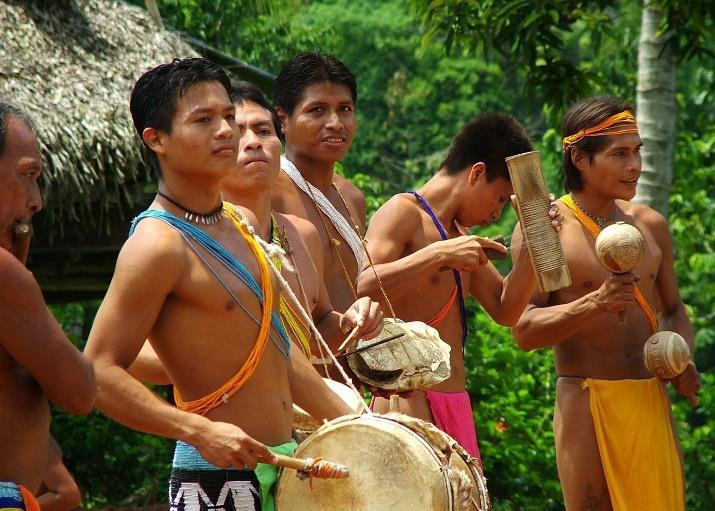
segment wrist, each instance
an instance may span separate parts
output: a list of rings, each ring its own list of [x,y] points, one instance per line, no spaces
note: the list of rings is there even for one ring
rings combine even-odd
[[[186,418],[180,422],[180,431],[177,439],[191,445],[197,445],[201,443],[200,439],[203,437],[207,426],[211,421],[200,415],[192,413],[186,413]]]
[[[601,312],[605,311],[605,302],[600,299],[600,293],[598,289],[584,296],[585,302],[589,310]]]

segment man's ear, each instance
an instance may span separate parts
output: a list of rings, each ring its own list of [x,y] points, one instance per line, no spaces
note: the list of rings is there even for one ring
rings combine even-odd
[[[287,117],[287,114],[284,109],[280,106],[276,106],[275,109],[276,113],[278,116],[280,120],[281,126],[281,132],[285,134],[285,125]]]
[[[485,175],[486,169],[486,165],[482,162],[477,162],[470,168],[469,172],[468,181],[470,185],[474,184],[480,176]]]
[[[154,128],[148,127],[143,130],[142,134],[142,138],[146,145],[153,151],[158,154],[163,155],[166,153],[166,150],[163,143],[163,133],[162,133]]]
[[[588,159],[588,155],[581,149],[576,147],[572,147],[570,156],[572,164],[580,171],[582,171],[585,169],[586,163]]]

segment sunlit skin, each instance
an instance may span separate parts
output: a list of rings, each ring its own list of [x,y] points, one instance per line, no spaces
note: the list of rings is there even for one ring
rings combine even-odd
[[[91,367],[71,344],[47,308],[38,285],[32,275],[10,251],[13,243],[13,227],[16,221],[30,222],[32,216],[42,208],[42,202],[38,182],[42,169],[40,152],[35,136],[22,119],[8,116],[5,149],[0,161],[0,284],[0,407],[2,414],[0,425],[0,480],[21,483],[34,493],[38,490],[47,464],[50,416],[48,400],[66,410],[75,413],[88,413],[93,403],[96,390]]]
[[[349,88],[345,85],[325,82],[309,86],[303,92],[294,110],[290,115],[278,107],[286,143],[285,147],[286,155],[300,170],[305,179],[323,192],[330,201],[351,225],[356,224],[360,232],[364,231],[367,210],[363,194],[347,180],[334,173],[333,168],[336,163],[344,158],[352,143],[356,128],[355,107]],[[355,282],[359,270],[351,250],[327,219],[322,218],[310,196],[302,192],[285,174],[281,173],[273,186],[273,207],[276,211],[297,216],[307,220],[316,226],[320,237],[324,263],[324,279],[330,300],[337,311],[346,311],[357,298],[348,281]],[[347,204],[347,211],[337,191],[333,187],[333,182],[339,188]],[[337,248],[338,256],[331,244],[331,238],[341,241]],[[341,264],[341,258],[347,272],[347,278]],[[322,220],[327,222],[327,233]]]
[[[443,241],[432,220],[411,194],[400,194],[393,197],[373,215],[366,236],[375,267],[397,316],[406,321],[429,321],[448,300],[456,285],[453,273],[444,268],[460,269],[465,296],[472,295],[495,321],[504,325],[515,324],[535,286],[535,278],[525,250],[516,246],[513,252],[514,270],[504,279],[488,260],[483,250],[488,247],[504,253],[505,247],[490,240],[468,234],[467,227],[482,226],[499,218],[505,203],[509,202],[512,191],[511,183],[502,177],[488,181],[484,163],[479,162],[451,176],[443,168],[418,191],[431,206],[447,232],[448,239]],[[451,377],[430,389],[445,392],[460,392],[465,390],[465,371],[462,350],[462,327],[459,306],[455,305],[437,328],[441,338],[451,346]],[[430,422],[434,421],[423,392],[418,392],[408,399],[401,398],[401,411]],[[360,275],[358,292],[385,302],[372,268],[365,267]],[[376,411],[387,411],[387,399],[376,399]]]
[[[627,202],[634,197],[641,170],[641,141],[636,133],[609,137],[608,144],[591,158],[576,148],[571,157],[583,177],[584,188],[571,194],[592,215],[607,217],[615,210],[615,216],[610,222],[623,221],[637,227],[644,235],[646,248],[642,260],[630,275],[611,275],[600,263],[595,254],[593,238],[565,206],[560,207],[564,220],[560,238],[573,283],[570,287],[546,294],[536,292],[513,330],[515,339],[524,350],[553,347],[557,374],[568,378],[560,378],[557,387],[557,401],[568,411],[580,407],[588,418],[588,400],[583,398],[579,385],[568,383],[587,377],[612,380],[651,378],[642,358],[643,344],[652,332],[646,317],[633,298],[634,282],[660,317],[660,329],[678,331],[693,346],[693,329],[679,294],[674,268],[673,245],[666,220],[648,206]],[[584,425],[582,435],[573,435],[573,444],[564,448],[581,453],[577,460],[572,456],[567,459],[565,452],[556,452],[561,471],[567,466],[569,493],[566,504],[569,509],[581,506],[589,487],[596,493],[606,486],[592,426]],[[678,392],[687,395],[699,389],[699,374],[693,365],[672,382]],[[515,244],[522,242],[518,225],[511,240]],[[619,321],[618,311],[625,311],[625,324]],[[554,427],[559,428],[560,420],[557,414]]]
[[[184,400],[195,400],[220,387],[242,367],[257,338],[259,327],[234,301],[177,232],[161,221],[148,219],[138,224],[136,231],[122,249],[111,285],[90,332],[86,352],[94,363],[100,380],[99,408],[113,418],[137,430],[181,440],[195,446],[208,462],[220,467],[254,467],[258,461],[269,461],[274,458],[266,446],[286,443],[291,437],[293,396],[302,407],[306,395],[317,396],[328,389],[299,350],[293,349],[288,361],[270,339],[254,373],[231,398],[202,416],[180,410],[156,396],[127,372],[147,338]],[[159,187],[180,203],[198,212],[211,211],[219,201],[223,181],[235,172],[240,135],[235,118],[235,109],[225,89],[217,82],[202,82],[191,87],[178,101],[171,134],[147,128],[143,138],[160,160],[163,176]],[[198,226],[244,264],[248,270],[260,283],[258,261],[228,218],[215,224]],[[223,266],[210,259],[213,268],[255,318],[260,318],[262,307],[253,293]],[[333,418],[343,412],[330,407],[330,400],[316,400],[310,413],[317,417]],[[157,197],[151,208],[162,209],[181,217],[184,211]],[[278,311],[279,286],[272,277],[270,284],[274,290],[273,310]],[[249,222],[256,224],[255,216],[247,212]]]

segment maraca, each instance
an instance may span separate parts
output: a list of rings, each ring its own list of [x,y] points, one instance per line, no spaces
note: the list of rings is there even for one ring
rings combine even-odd
[[[604,267],[614,274],[624,274],[633,270],[639,263],[645,250],[645,240],[642,234],[636,227],[619,221],[603,229],[596,238],[595,247],[597,256]],[[621,323],[625,323],[625,311],[619,311],[619,316]]]
[[[683,337],[677,333],[672,331],[662,331],[654,334],[646,340],[643,349],[644,362],[647,369],[655,376],[665,379],[671,379],[676,377],[682,373],[688,366],[691,361],[691,356],[689,346]],[[687,397],[692,407],[697,407],[699,404],[696,394],[688,395]]]

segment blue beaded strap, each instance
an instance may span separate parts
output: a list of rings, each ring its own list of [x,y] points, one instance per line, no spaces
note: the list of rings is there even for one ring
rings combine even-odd
[[[462,342],[463,350],[466,343],[467,335],[467,315],[462,286],[462,280],[459,271],[452,269],[457,287],[461,316],[461,320],[463,331]],[[433,221],[443,240],[447,240],[448,236],[444,228],[432,209],[423,197],[415,191],[410,191],[409,193],[413,194],[427,214],[430,216]]]
[[[200,258],[231,296],[256,323],[261,324],[245,307],[231,291],[227,285],[200,254],[196,251],[187,236],[197,243],[249,288],[255,295],[260,303],[263,304],[263,295],[259,285],[248,269],[220,244],[203,231],[194,225],[163,210],[150,209],[141,213],[133,220],[128,234],[133,236],[137,223],[146,218],[152,218],[161,220],[180,233],[188,245]],[[280,345],[272,335],[271,337],[274,343],[287,359],[290,351],[290,340],[278,314],[272,310],[271,317],[272,325],[280,338]]]

